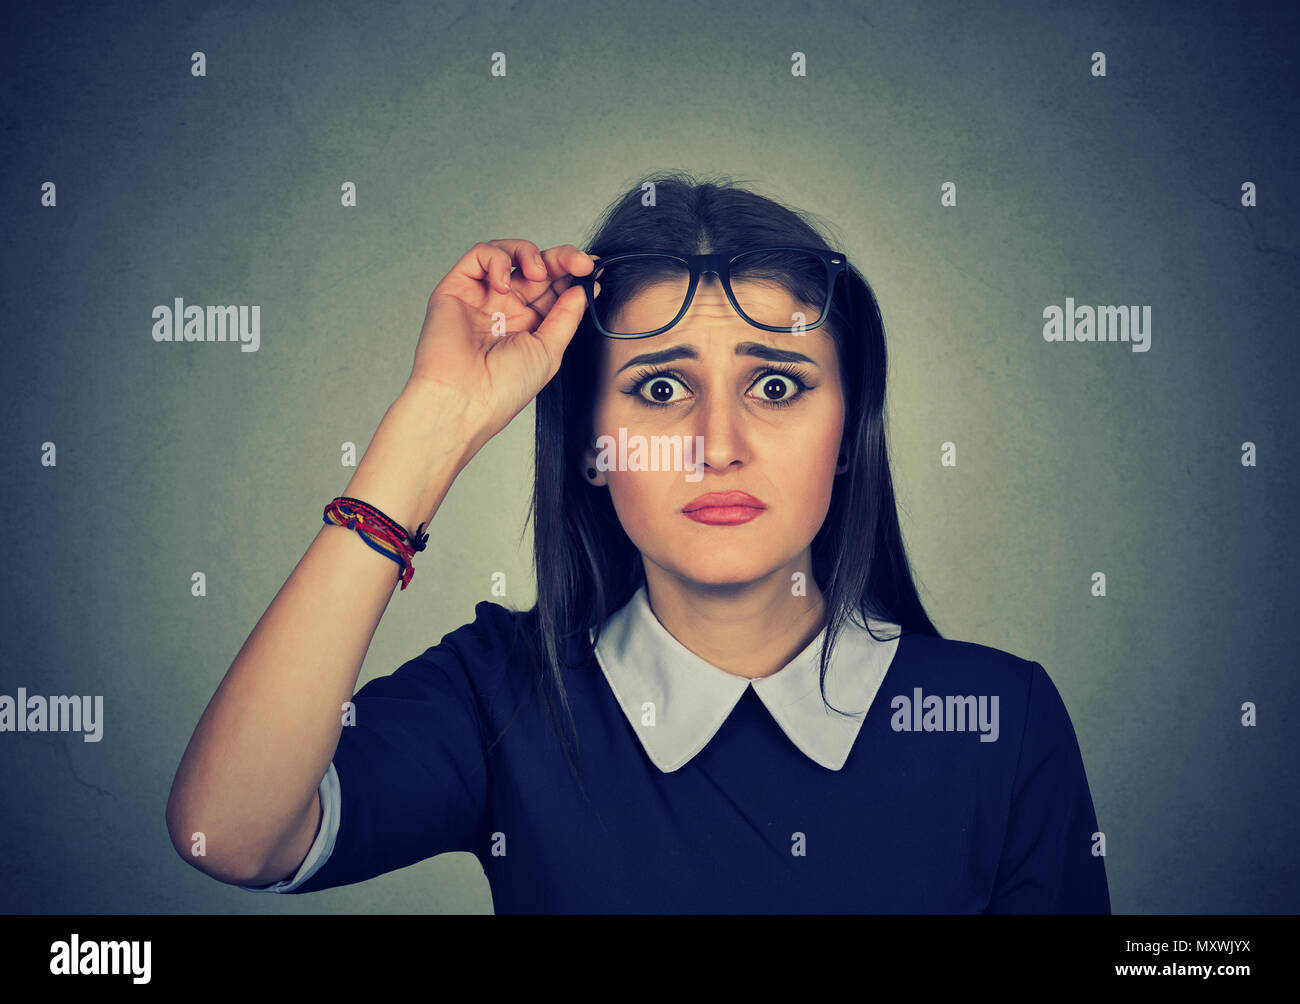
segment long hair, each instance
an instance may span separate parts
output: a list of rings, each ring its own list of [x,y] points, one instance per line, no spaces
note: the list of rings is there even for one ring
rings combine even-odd
[[[603,338],[585,313],[556,373],[535,399],[535,483],[528,518],[533,519],[537,602],[529,611],[514,612],[515,642],[522,636],[535,692],[542,692],[573,776],[582,785],[555,703],[563,709],[578,748],[577,730],[564,684],[565,652],[574,639],[585,665],[592,649],[588,628],[598,637],[605,619],[628,602],[645,578],[640,554],[621,526],[608,491],[594,487],[581,476],[583,451],[592,446],[592,421]],[[886,350],[882,319],[873,291],[851,263],[838,284],[826,322],[838,352],[845,403],[844,447],[849,459],[848,471],[835,477],[827,516],[811,544],[812,572],[826,604],[826,629],[820,655],[821,695],[826,706],[825,678],[836,637],[850,616],[869,630],[868,617],[895,623],[908,632],[939,637],[918,596],[901,537],[887,451],[885,422]],[[626,251],[657,249],[684,255],[750,247],[807,246],[833,250],[805,215],[729,181],[698,181],[679,171],[646,176],[605,210],[584,250],[603,257]],[[647,184],[653,184],[654,207],[642,203]]]

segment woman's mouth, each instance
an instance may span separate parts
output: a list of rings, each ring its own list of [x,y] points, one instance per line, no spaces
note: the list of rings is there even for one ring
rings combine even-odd
[[[729,491],[725,492],[710,492],[700,496],[688,503],[682,508],[682,514],[699,523],[711,525],[734,525],[748,522],[763,512],[767,507],[762,501],[744,491]]]

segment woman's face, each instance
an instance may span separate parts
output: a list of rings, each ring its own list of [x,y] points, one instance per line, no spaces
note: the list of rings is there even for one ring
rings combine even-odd
[[[624,529],[645,560],[682,579],[709,585],[741,584],[778,572],[787,581],[791,572],[802,571],[812,580],[806,553],[828,511],[844,423],[844,402],[836,346],[826,324],[802,334],[770,332],[751,326],[735,312],[715,276],[702,276],[688,314],[666,333],[642,339],[605,339],[592,420],[595,443],[607,446],[601,464],[597,448],[588,452],[586,464],[597,468]],[[712,508],[687,516],[682,510],[704,493],[745,491],[765,507],[758,511]],[[807,308],[777,286],[762,291],[781,317]],[[638,463],[631,453],[639,435],[663,461],[657,464]],[[635,324],[640,297],[655,295],[651,290],[629,300],[620,314],[624,324]],[[670,457],[694,460],[694,469],[622,469],[631,466],[671,467]],[[636,361],[651,353],[674,358]],[[676,436],[681,452],[666,449]]]

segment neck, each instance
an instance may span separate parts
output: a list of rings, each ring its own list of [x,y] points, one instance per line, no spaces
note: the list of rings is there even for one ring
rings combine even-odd
[[[825,625],[825,601],[810,572],[808,560],[798,560],[757,581],[721,586],[691,582],[645,561],[646,593],[654,615],[669,633],[693,653],[719,669],[746,678],[762,678],[778,672],[815,639]],[[805,571],[808,595],[791,595],[791,573]]]

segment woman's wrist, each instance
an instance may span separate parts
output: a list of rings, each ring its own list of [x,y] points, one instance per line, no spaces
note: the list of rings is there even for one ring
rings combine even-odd
[[[455,477],[469,460],[476,433],[466,417],[463,404],[448,394],[408,385],[387,410],[348,485],[341,494],[360,499],[385,513],[412,533],[432,517]]]
[[[408,379],[392,408],[399,408],[429,428],[439,430],[438,434],[442,442],[457,444],[457,464],[462,469],[498,430],[490,424],[490,417],[474,407],[475,402],[459,389],[431,383]]]

